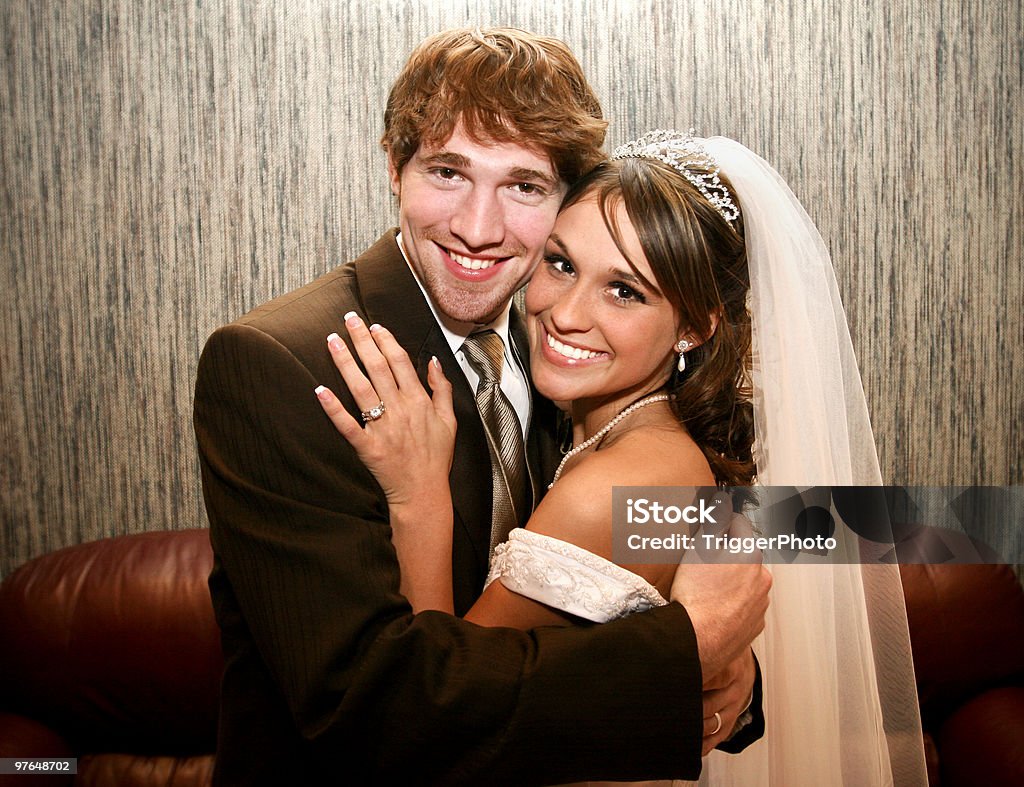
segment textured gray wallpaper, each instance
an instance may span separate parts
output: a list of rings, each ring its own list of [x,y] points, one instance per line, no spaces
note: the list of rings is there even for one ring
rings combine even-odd
[[[6,0],[0,6],[0,252],[3,298],[0,314],[0,574],[40,552],[109,534],[205,525],[190,420],[195,364],[207,333],[257,304],[319,275],[367,246],[395,218],[378,143],[385,92],[411,46],[433,31],[463,24],[511,24],[562,37],[573,47],[603,99],[614,144],[653,127],[673,126],[734,136],[773,162],[804,201],[832,249],[868,393],[885,477],[893,483],[1024,484],[1024,330],[1022,285],[1024,18],[1019,4],[936,1],[850,4],[844,0],[582,2],[340,2],[328,0]]]

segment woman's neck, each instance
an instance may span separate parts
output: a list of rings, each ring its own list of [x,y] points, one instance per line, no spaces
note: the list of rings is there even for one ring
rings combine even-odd
[[[634,404],[653,395],[666,393],[663,385],[655,388],[620,394],[610,398],[597,400],[575,400],[571,403],[570,410],[573,426],[573,445],[579,445],[594,435],[624,410]]]

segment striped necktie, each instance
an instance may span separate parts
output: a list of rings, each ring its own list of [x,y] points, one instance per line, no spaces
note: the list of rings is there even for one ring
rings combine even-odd
[[[465,355],[480,378],[476,394],[476,402],[488,438],[492,468],[492,520],[490,550],[505,540],[510,530],[526,522],[529,511],[528,481],[521,427],[514,409],[500,388],[500,384],[504,358],[504,345],[501,338],[492,329],[469,335],[462,346]]]

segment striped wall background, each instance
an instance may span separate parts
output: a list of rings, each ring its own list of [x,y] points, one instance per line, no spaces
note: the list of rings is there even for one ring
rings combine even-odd
[[[190,419],[195,367],[204,339],[214,327],[357,254],[395,220],[378,140],[385,93],[410,48],[430,32],[467,24],[511,24],[562,37],[574,48],[604,102],[614,144],[653,127],[687,127],[734,136],[773,162],[804,201],[833,251],[870,402],[885,478],[895,484],[1024,484],[1023,310],[1024,16],[1018,3],[929,0],[855,3],[838,0],[547,1],[347,2],[332,0],[5,0],[0,5],[0,546],[0,574],[44,551],[110,534],[205,525]]]

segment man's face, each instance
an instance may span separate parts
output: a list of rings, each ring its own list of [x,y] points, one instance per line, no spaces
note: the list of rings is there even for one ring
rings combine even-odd
[[[460,122],[446,143],[433,147],[421,145],[399,174],[389,165],[392,189],[400,201],[400,226],[406,254],[427,292],[442,313],[456,322],[483,324],[492,321],[506,305],[515,291],[529,279],[542,255],[547,238],[553,226],[564,191],[545,152],[508,142],[476,142],[466,135]]]

